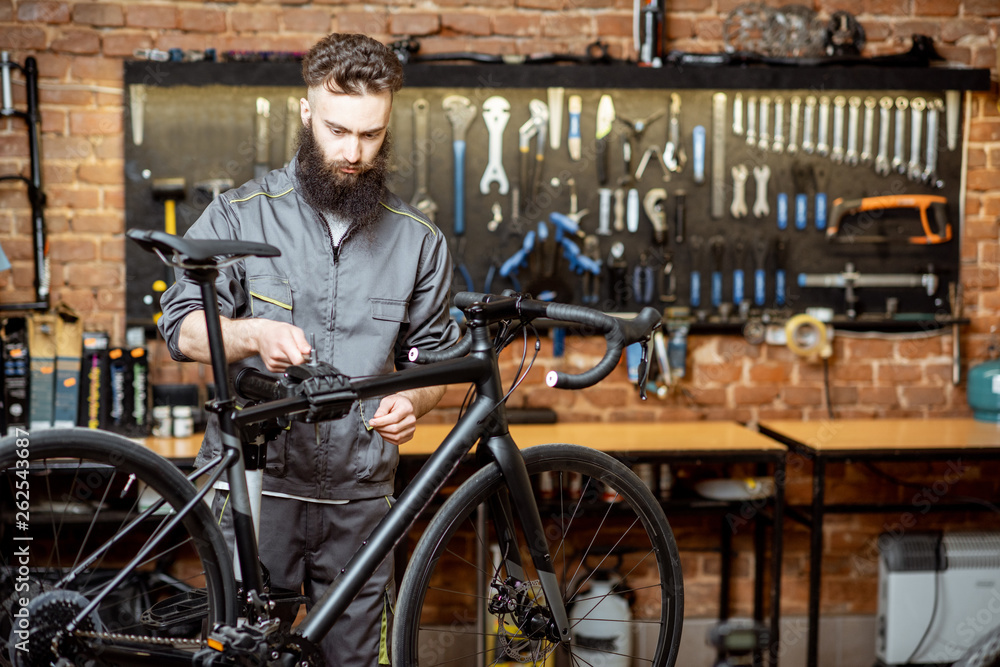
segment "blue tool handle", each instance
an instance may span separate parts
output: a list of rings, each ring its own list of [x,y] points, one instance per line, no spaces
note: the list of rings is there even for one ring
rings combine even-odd
[[[735,269],[733,275],[733,301],[735,304],[739,304],[743,301],[744,297],[745,278],[743,269]]]
[[[783,268],[775,271],[775,305],[779,307],[784,306],[786,301],[785,297],[786,293],[786,274]]]
[[[795,225],[797,230],[804,230],[807,226],[808,204],[808,199],[806,194],[797,194],[795,204]]]
[[[827,220],[827,198],[825,193],[817,193],[815,199],[815,224],[817,229],[822,230],[826,230]]]
[[[714,271],[711,276],[711,302],[714,307],[720,306],[722,302],[722,293],[723,279],[722,272],[718,271]]]
[[[581,135],[580,119],[581,115],[579,112],[570,112],[569,115],[568,138],[573,139],[579,139]]]
[[[755,269],[754,290],[754,297],[755,305],[762,306],[766,303],[766,275],[763,269]]]
[[[694,183],[701,184],[705,182],[705,161],[706,131],[704,126],[699,125],[694,127],[692,135],[693,141],[693,145]]]
[[[787,229],[788,219],[788,199],[787,194],[782,192],[777,194],[777,225],[780,230],[784,230]]]
[[[454,219],[454,232],[456,236],[464,235],[465,230],[464,211],[464,180],[466,143],[462,140],[453,141],[454,163],[454,200],[455,204]]]
[[[517,251],[501,265],[499,272],[502,277],[512,277],[523,264],[526,259],[528,254],[533,250],[535,237],[535,230],[530,230],[525,235],[524,241],[521,249]]]
[[[700,307],[700,302],[701,289],[700,280],[700,271],[692,271],[690,275],[690,307]]]
[[[573,235],[577,235],[579,231],[579,225],[566,215],[558,212],[552,212],[549,216],[550,221],[558,228]]]

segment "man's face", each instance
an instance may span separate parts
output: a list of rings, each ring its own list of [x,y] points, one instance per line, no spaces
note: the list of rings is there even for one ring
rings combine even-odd
[[[308,98],[300,99],[300,112],[303,123],[309,128],[311,122],[312,133],[326,160],[336,173],[343,176],[343,181],[352,181],[356,175],[370,168],[385,138],[389,122],[392,104],[392,95],[389,91],[363,95],[334,94],[321,87],[309,89]]]

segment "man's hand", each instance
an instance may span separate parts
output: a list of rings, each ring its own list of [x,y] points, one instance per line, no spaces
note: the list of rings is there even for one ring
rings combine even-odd
[[[283,372],[288,366],[304,363],[306,355],[310,354],[311,349],[301,328],[291,324],[263,319],[246,320],[254,325],[255,347],[267,370],[273,372]]]
[[[381,435],[385,441],[398,446],[407,442],[412,439],[415,432],[416,420],[414,405],[408,397],[402,394],[395,394],[383,397],[375,414],[369,421],[368,425]]]

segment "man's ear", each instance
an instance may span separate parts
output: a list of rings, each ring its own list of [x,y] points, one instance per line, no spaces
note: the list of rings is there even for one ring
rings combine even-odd
[[[307,98],[304,97],[299,99],[300,109],[300,115],[303,125],[308,127],[310,123],[311,113],[309,102]]]

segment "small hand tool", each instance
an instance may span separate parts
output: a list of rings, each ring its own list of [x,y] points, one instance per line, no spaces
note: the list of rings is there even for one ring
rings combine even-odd
[[[768,202],[768,185],[771,172],[770,168],[767,164],[754,167],[753,172],[756,184],[756,196],[753,211],[754,217],[761,218],[769,215],[770,210]]]
[[[786,282],[786,270],[787,242],[783,239],[779,238],[776,242],[774,248],[775,278],[775,306],[779,308],[784,307],[786,300],[787,289]]]
[[[827,197],[826,193],[827,177],[827,171],[825,166],[821,165],[817,165],[813,171],[813,175],[815,190],[815,201],[814,220],[816,229],[823,230],[827,227]]]
[[[766,263],[770,249],[770,245],[763,235],[755,236],[753,248],[755,262],[754,273],[754,304],[758,306],[764,306],[766,302]]]
[[[674,193],[675,211],[674,237],[675,243],[680,244],[684,242],[686,231],[686,193],[684,189],[679,189]]]
[[[786,149],[788,154],[793,155],[798,152],[798,141],[800,122],[801,97],[797,95],[793,95],[790,99],[790,104],[789,135]]]
[[[749,171],[746,165],[742,164],[732,166],[731,171],[733,182],[733,200],[731,204],[730,211],[733,218],[744,218],[747,214],[747,207],[745,193],[745,185],[749,175]]]
[[[711,276],[711,305],[717,309],[722,303],[723,281],[723,264],[725,253],[725,238],[721,235],[715,235],[708,240],[709,247],[712,257],[713,266]]]
[[[687,156],[681,141],[680,124],[681,101],[679,93],[670,93],[670,117],[668,129],[668,139],[664,151],[664,163],[671,172],[677,173],[681,172],[686,164]]]
[[[878,104],[875,96],[866,96],[863,101],[864,107],[864,114],[862,140],[862,147],[860,155],[860,163],[866,165],[871,164],[873,159],[874,133],[874,122],[875,110]]]
[[[725,93],[719,92],[713,95],[712,179],[711,204],[711,216],[716,219],[720,219],[724,216],[726,192],[725,165],[726,165],[725,152],[727,97]]]
[[[563,110],[563,102],[565,93],[565,89],[561,87],[551,87],[547,89],[547,103],[549,115],[549,146],[554,150],[558,150],[561,145],[561,141]]]
[[[770,111],[771,97],[764,95],[760,97],[760,110],[758,119],[759,129],[759,138],[757,146],[761,151],[768,151],[771,146],[771,138],[769,129],[770,123]]]
[[[784,192],[779,192],[776,197],[776,214],[777,226],[779,230],[783,230],[787,229],[788,221],[788,195]]]
[[[483,117],[489,134],[488,147],[488,161],[480,182],[480,193],[488,196],[492,182],[496,182],[499,187],[498,193],[505,196],[509,190],[509,182],[502,163],[503,149],[503,133],[510,116],[510,104],[505,98],[498,96],[492,96],[483,102]]]
[[[891,121],[891,111],[893,107],[893,98],[885,96],[878,101],[880,112],[879,132],[878,145],[878,153],[875,161],[874,168],[876,173],[881,176],[887,176],[890,172],[889,147],[889,141],[891,133],[890,125]]]
[[[657,244],[664,245],[667,240],[666,208],[667,194],[666,189],[660,188],[655,188],[648,191],[643,199],[643,208],[654,229],[654,239]]]
[[[891,164],[891,168],[895,171],[901,174],[905,174],[906,170],[905,151],[905,127],[906,111],[909,105],[908,98],[900,96],[895,99],[895,128],[894,155]]]
[[[637,304],[644,305],[652,303],[653,299],[653,293],[655,286],[654,269],[650,261],[649,252],[641,251],[638,263],[633,267],[632,284],[632,289],[633,299]]]
[[[827,96],[820,96],[819,101],[817,132],[816,154],[826,158],[830,153],[829,134],[831,99]]]
[[[837,164],[844,162],[845,153],[844,142],[844,133],[845,111],[847,104],[847,98],[843,95],[836,95],[833,100],[833,139],[830,157],[831,161]]]
[[[704,126],[698,125],[693,128],[692,134],[693,156],[693,179],[695,184],[702,185],[705,181],[705,164],[706,142],[706,131]]]
[[[570,158],[574,161],[579,161],[582,156],[582,144],[580,124],[582,109],[582,98],[578,95],[571,95],[568,101],[569,123],[567,145]]]
[[[734,95],[733,106],[733,134],[737,136],[742,136],[745,132],[745,128],[743,124],[743,96],[741,92],[736,92]]]
[[[801,146],[803,151],[808,154],[812,154],[815,149],[815,144],[813,140],[813,121],[817,103],[816,96],[808,95],[805,100],[803,123],[803,137]]]
[[[946,143],[948,150],[955,150],[958,145],[960,116],[961,108],[961,93],[957,90],[947,90],[945,94],[946,124]]]
[[[910,155],[906,172],[908,178],[915,181],[920,180],[923,170],[920,164],[922,141],[923,119],[923,113],[926,107],[926,100],[921,97],[915,97],[910,101],[911,121],[911,132]]]
[[[758,101],[756,95],[751,95],[747,97],[746,116],[746,133],[745,131],[746,143],[748,146],[755,147],[757,140],[757,119]]]
[[[451,124],[453,131],[454,181],[454,235],[462,235],[465,231],[464,176],[465,169],[466,135],[468,128],[475,119],[477,114],[477,107],[466,97],[458,95],[449,95],[444,98],[442,103],[446,116]]]
[[[615,119],[615,108],[611,95],[603,94],[600,99],[598,106],[595,135],[596,141],[595,145],[598,185],[603,186],[608,185],[608,160],[607,151],[608,137],[611,132]]]
[[[674,303],[677,299],[677,279],[674,269],[673,254],[668,252],[664,254],[662,264],[658,272],[658,288],[659,298],[662,303]]]
[[[255,135],[254,151],[255,149],[254,179],[258,180],[264,178],[270,170],[270,129],[269,125],[270,115],[270,103],[268,99],[263,97],[257,97],[256,102]]]
[[[626,305],[629,289],[627,278],[627,262],[625,258],[625,248],[623,243],[615,242],[611,247],[606,263],[608,280],[609,298],[613,310],[620,310]]]
[[[937,176],[937,162],[939,135],[939,115],[944,103],[938,98],[928,102],[927,113],[927,135],[925,167],[919,179],[928,186],[940,189],[944,184]]]
[[[746,245],[742,238],[737,238],[733,244],[733,303],[738,306],[743,303],[745,291],[745,270],[744,265],[745,261]]]
[[[784,98],[781,96],[775,96],[773,100],[774,112],[774,136],[771,148],[772,151],[779,154],[784,152],[785,148],[784,121]]]
[[[430,195],[428,185],[428,165],[431,149],[429,134],[429,104],[426,99],[420,98],[413,102],[414,136],[414,149],[417,163],[416,174],[416,185],[410,204],[426,215],[430,221],[434,222],[436,212],[438,207]]]
[[[689,242],[691,263],[690,274],[690,292],[689,305],[693,308],[698,308],[701,302],[700,298],[701,294],[700,270],[703,263],[702,251],[704,242],[701,236],[695,235],[690,238]]]
[[[859,161],[859,153],[858,149],[860,112],[862,101],[859,96],[850,96],[848,100],[847,143],[844,160],[847,165],[852,167],[857,165]]]

